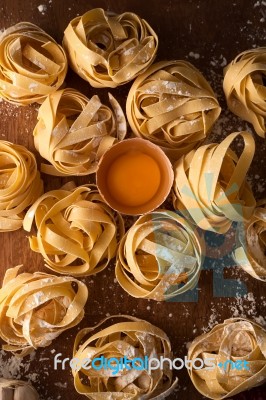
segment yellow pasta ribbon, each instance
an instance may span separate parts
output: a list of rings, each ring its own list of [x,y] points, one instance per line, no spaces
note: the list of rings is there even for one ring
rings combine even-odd
[[[240,224],[238,230],[238,244],[234,253],[234,257],[238,265],[244,269],[248,273],[256,279],[266,282],[266,199],[258,202],[257,206],[251,219],[245,224]]]
[[[124,236],[119,245],[116,267],[116,277],[119,283],[125,291],[134,297],[153,299],[159,301],[168,300],[189,290],[194,288],[198,281],[201,269],[204,259],[204,245],[194,228],[184,219],[174,212],[161,210],[140,217]]]
[[[19,380],[9,379],[0,378],[0,399],[3,400],[39,400],[39,396],[37,392],[32,385],[28,382]]]
[[[37,228],[37,235],[29,238],[30,246],[33,251],[41,253],[44,258],[46,267],[58,273],[76,276],[85,276],[97,273],[103,270],[109,263],[116,253],[118,240],[124,233],[124,226],[122,217],[107,205],[99,194],[94,185],[87,185],[76,188],[69,184],[59,190],[54,190],[46,193],[36,201],[28,211],[23,222],[23,226],[26,231],[31,231],[34,220]]]
[[[201,73],[191,63],[184,61],[163,61],[155,64],[150,67],[135,80],[128,94],[126,108],[127,117],[132,130],[136,135],[149,140],[163,148],[169,157],[175,160],[195,147],[205,139],[214,123],[219,116],[221,109],[212,89]]]
[[[236,132],[229,135],[219,144],[213,143],[202,146],[183,157],[177,162],[174,168],[175,177],[174,180],[174,205],[175,209],[180,211],[202,229],[211,231],[223,234],[228,231],[233,221],[243,222],[251,217],[255,207],[256,202],[250,187],[245,178],[253,158],[255,150],[255,143],[252,135],[248,132]],[[231,144],[238,137],[242,137],[244,144],[244,148],[239,158],[230,148]]]
[[[55,91],[63,84],[67,71],[67,61],[65,53],[62,47],[57,44],[55,40],[39,27],[33,24],[26,22],[20,22],[4,31],[0,36],[0,96],[4,99],[12,103],[20,105],[27,105],[35,102],[40,103],[45,99],[47,95]]]
[[[18,274],[20,266],[14,268],[8,269],[5,275],[3,285],[0,291],[0,336],[7,344],[3,345],[3,349],[15,353],[19,353],[22,357],[28,354],[34,349],[49,346],[53,340],[59,336],[62,332],[75,326],[83,319],[84,313],[84,309],[88,296],[88,291],[85,284],[71,277],[60,277],[39,272]]]
[[[163,357],[172,359],[171,345],[169,339],[165,333],[160,329],[146,321],[129,316],[122,315],[106,318],[94,327],[81,330],[76,337],[73,352],[74,357],[81,361],[88,358],[92,361],[102,356],[109,360],[113,357],[119,359],[125,357],[129,360],[136,358],[146,359]],[[170,394],[177,384],[178,378],[173,382],[172,372],[165,362],[163,368],[155,370],[141,369],[122,370],[115,372],[109,369],[73,369],[74,382],[77,392],[84,395],[90,400],[125,399],[137,400],[141,398],[162,400]],[[111,321],[118,321],[111,325]]]
[[[94,87],[100,88],[105,87],[115,88],[119,85],[124,84],[132,80],[149,66],[154,61],[158,47],[158,37],[149,24],[134,13],[128,12],[118,15],[109,13],[100,8],[96,8],[89,11],[83,15],[75,18],[70,22],[64,33],[63,45],[66,51],[69,61],[71,67],[79,76],[87,81]]]
[[[266,129],[265,125],[266,107],[266,89],[265,85],[266,63],[266,47],[261,47],[241,52],[224,70],[224,76],[223,87],[229,109],[238,116],[252,124],[257,134],[264,138]]]
[[[40,177],[34,155],[23,146],[0,140],[0,232],[14,231],[22,227],[26,209],[35,202],[43,192],[43,183]]]
[[[194,360],[198,358],[204,360],[208,358],[214,359],[215,368],[210,370],[207,366],[200,369],[193,368],[188,370],[191,379],[196,389],[203,395],[211,399],[216,400],[225,399],[264,383],[266,379],[266,332],[264,328],[252,321],[243,318],[227,319],[221,324],[216,325],[211,331],[200,336],[194,340],[189,348],[188,355],[188,360]],[[229,360],[229,364],[238,360],[248,362],[248,368],[232,368],[224,363]]]
[[[112,109],[101,103],[99,98],[96,94],[90,99],[76,90],[67,88],[63,90],[50,94],[39,109],[38,118],[38,122],[34,130],[34,138],[35,146],[43,158],[44,158],[52,164],[42,164],[41,169],[44,173],[61,176],[66,175],[86,175],[94,173],[97,169],[99,159],[116,141],[124,139],[126,132],[126,120],[123,111],[119,104],[113,96],[109,93],[109,99]]]

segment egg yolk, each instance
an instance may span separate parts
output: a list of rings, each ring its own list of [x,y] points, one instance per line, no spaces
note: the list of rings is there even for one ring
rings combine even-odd
[[[110,194],[113,198],[115,200],[122,205],[131,206],[139,206],[144,204],[151,200],[158,190],[160,185],[161,176],[160,169],[156,161],[150,156],[142,152],[132,150],[118,157],[111,165],[107,175],[107,183]]]

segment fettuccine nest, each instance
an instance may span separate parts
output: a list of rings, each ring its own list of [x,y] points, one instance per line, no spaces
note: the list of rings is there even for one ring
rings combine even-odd
[[[197,150],[193,150],[177,162],[174,168],[175,177],[174,180],[174,200],[173,204],[175,209],[180,211],[195,224],[203,229],[223,234],[229,230],[234,220],[242,223],[250,219],[255,208],[256,202],[250,187],[246,180],[246,176],[254,155],[255,149],[255,143],[252,135],[248,132],[236,132],[229,135],[219,144],[213,143],[199,147]],[[244,148],[240,157],[233,152],[230,147],[232,143],[237,137],[241,137],[244,141]]]
[[[250,389],[255,386],[263,384],[266,380],[266,330],[259,325],[243,318],[225,320],[222,324],[216,325],[211,331],[200,336],[194,340],[189,348],[188,355],[189,360],[212,358],[214,359],[215,368],[210,370],[206,367],[199,369],[191,368],[188,372],[194,385],[199,392],[210,399],[217,400],[229,398],[239,393]],[[248,362],[247,368],[235,368],[226,366],[225,361],[234,362],[238,360]]]
[[[221,109],[212,89],[201,73],[191,63],[184,61],[162,61],[153,65],[136,79],[131,88],[127,98],[126,111],[128,120],[132,130],[136,135],[149,140],[162,147],[169,157],[175,160],[195,147],[205,139],[214,123],[220,115]]]
[[[109,361],[113,357],[119,359],[125,357],[129,360],[137,358],[142,360],[147,359],[164,357],[172,359],[171,345],[169,339],[165,333],[160,329],[146,321],[129,316],[124,315],[107,318],[96,326],[91,328],[84,329],[79,332],[76,338],[74,346],[73,357],[80,361],[87,359],[94,360],[102,356]],[[80,369],[76,368],[72,370],[74,378],[74,382],[77,392],[84,395],[91,400],[114,399],[112,400],[123,399],[137,400],[141,398],[159,400],[165,399],[173,390],[177,383],[177,379],[173,382],[172,372],[167,363],[164,363],[162,369],[160,368],[150,371],[144,368],[136,368],[129,370],[125,368],[118,371],[107,369]],[[110,320],[115,320],[115,322],[112,326]]]
[[[41,103],[45,98],[49,94],[56,91],[63,83],[67,72],[67,61],[65,53],[62,47],[56,43],[56,41],[44,31],[36,25],[26,22],[21,22],[5,30],[0,36],[0,96],[12,103],[20,105],[26,105],[36,102]]]
[[[266,47],[261,47],[242,52],[224,69],[224,78],[223,87],[229,109],[235,114],[252,124],[257,134],[265,139],[266,128],[265,124],[266,108],[266,89],[265,85],[266,73]]]
[[[32,385],[28,382],[23,381],[19,380],[9,379],[0,378],[0,399],[3,400],[39,400],[39,396],[37,392]]]
[[[85,185],[77,188],[71,183],[58,190],[54,190],[46,193],[36,201],[26,214],[24,221],[23,226],[26,231],[30,231],[35,220],[37,231],[36,235],[29,238],[30,246],[33,251],[41,253],[44,258],[46,266],[57,273],[68,274],[75,276],[85,276],[97,273],[103,270],[109,263],[111,259],[115,256],[119,239],[124,233],[124,226],[122,217],[107,205],[99,194],[94,185]]]
[[[14,231],[22,227],[26,209],[36,201],[43,192],[43,183],[41,179],[40,174],[37,168],[36,160],[33,154],[23,146],[1,140],[0,143],[0,232]]]
[[[63,44],[68,56],[70,65],[77,74],[87,81],[94,87],[100,88],[105,87],[115,88],[119,85],[129,82],[146,69],[154,60],[158,46],[158,38],[156,34],[147,22],[134,13],[128,12],[119,15],[111,14],[99,8],[87,12],[82,16],[74,18],[69,24],[65,31]]]
[[[38,111],[38,122],[34,130],[34,140],[35,146],[43,158],[44,158],[51,164],[42,164],[42,171],[48,174],[55,175],[87,175],[96,172],[99,160],[104,153],[118,140],[124,139],[126,132],[126,120],[123,112],[119,104],[111,94],[109,94],[109,99],[112,109],[102,103],[96,94],[90,99],[76,90],[67,88],[49,95]]]
[[[3,349],[14,353],[18,353],[22,356],[26,355],[34,349],[49,346],[53,340],[66,330],[71,328],[79,324],[83,318],[84,314],[84,309],[88,296],[88,291],[85,284],[71,277],[60,277],[39,272],[18,274],[20,266],[7,270],[0,293],[0,336],[4,341]]]
[[[174,212],[160,210],[140,217],[136,222],[128,231],[121,241],[119,245],[116,267],[116,277],[120,285],[131,295],[138,298],[144,298],[153,299],[159,301],[168,300],[184,293],[189,290],[194,288],[198,281],[201,269],[204,259],[204,245],[194,228],[184,219]]]
[[[239,224],[238,229],[238,240],[237,247],[234,253],[234,258],[239,266],[256,279],[266,282],[266,199],[258,202],[257,206],[251,219],[246,224]]]

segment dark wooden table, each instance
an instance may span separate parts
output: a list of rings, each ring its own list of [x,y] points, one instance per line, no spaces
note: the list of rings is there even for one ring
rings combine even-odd
[[[254,47],[265,45],[266,33],[265,27],[266,13],[266,2],[253,0],[78,0],[0,0],[0,28],[6,28],[20,21],[29,21],[37,24],[54,37],[58,42],[62,41],[64,30],[71,19],[92,8],[101,7],[119,13],[126,11],[132,11],[147,19],[159,36],[159,48],[157,60],[172,59],[187,59],[200,69],[216,91],[223,108],[223,112],[210,137],[211,141],[220,141],[231,131],[247,129],[252,131],[252,127],[231,114],[226,108],[221,84],[223,67],[241,51]],[[91,326],[106,315],[119,313],[133,315],[146,319],[160,327],[170,336],[175,357],[184,357],[187,353],[186,345],[195,337],[226,318],[243,315],[265,323],[266,296],[265,285],[256,281],[236,267],[228,255],[234,243],[234,228],[225,238],[206,237],[208,248],[208,256],[195,297],[185,302],[170,302],[162,303],[135,299],[125,294],[114,279],[114,270],[113,265],[96,276],[84,279],[89,288],[90,296],[86,309],[86,315],[80,327]],[[61,352],[66,357],[71,357],[74,338],[78,328],[74,328],[62,335],[49,348],[37,350],[30,365],[28,358],[14,368],[14,358],[0,352],[0,375],[10,376],[10,370],[17,377],[31,379],[44,400],[69,399],[74,400],[83,398],[75,392],[70,369],[60,373],[53,370],[53,358],[55,353]],[[0,106],[0,139],[7,140],[24,145],[37,155],[32,140],[32,131],[36,123],[38,105],[19,108],[1,101]],[[13,233],[0,234],[0,266],[1,280],[6,269],[22,263],[28,271],[43,270],[43,257],[30,251],[26,233],[21,230]],[[255,158],[248,176],[253,188],[257,199],[266,197],[265,164],[265,140],[256,136],[257,149]],[[203,398],[193,387],[185,370],[179,372],[179,388],[168,399],[196,400]],[[85,95],[100,94],[101,98],[106,98],[107,91],[92,88],[70,70],[67,75],[66,84],[81,90]],[[266,390],[265,386],[236,397],[240,399],[266,399]],[[59,188],[67,179],[43,176],[46,191],[55,188]],[[111,91],[124,106],[130,85],[126,85]],[[77,184],[88,182],[86,178],[74,178]],[[226,287],[239,286],[230,293],[226,292]]]

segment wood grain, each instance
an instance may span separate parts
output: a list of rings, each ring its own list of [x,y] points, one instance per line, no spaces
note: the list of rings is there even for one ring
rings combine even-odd
[[[227,111],[222,91],[222,66],[242,51],[252,47],[265,45],[266,36],[264,19],[266,12],[266,8],[261,0],[164,0],[49,0],[0,0],[0,29],[5,28],[21,21],[28,21],[38,24],[61,43],[64,30],[71,19],[94,7],[101,7],[119,13],[126,11],[133,11],[148,20],[159,36],[159,50],[157,60],[172,59],[188,59],[201,70],[219,96],[219,100],[224,110],[220,120],[216,125],[210,140],[221,141],[230,131],[252,128]],[[183,358],[186,354],[186,344],[216,321],[220,322],[238,313],[250,318],[265,317],[265,285],[256,281],[234,266],[228,255],[234,244],[234,229],[231,235],[227,235],[223,243],[218,243],[218,239],[207,237],[209,256],[207,263],[208,269],[202,272],[198,290],[198,300],[185,302],[172,302],[162,303],[134,299],[125,294],[115,281],[113,265],[99,275],[85,279],[90,291],[90,298],[87,304],[85,317],[80,327],[90,326],[100,320],[107,314],[131,314],[148,320],[165,330],[171,340],[175,356]],[[66,357],[71,357],[74,336],[79,328],[75,328],[64,334],[48,348],[37,351],[29,371],[21,369],[20,376],[27,378],[30,372],[36,372],[37,377],[34,383],[44,400],[67,399],[78,400],[83,398],[75,392],[70,370],[58,372],[53,370],[53,352],[60,352]],[[39,162],[41,161],[33,146],[32,132],[36,122],[38,105],[19,108],[1,101],[0,106],[0,139],[11,141],[25,146],[35,153]],[[0,270],[1,278],[8,267],[23,264],[28,271],[43,270],[43,261],[41,256],[30,251],[26,234],[21,230],[13,233],[0,234]],[[256,136],[257,151],[248,177],[258,199],[266,196],[265,149],[265,140]],[[196,392],[188,377],[187,372],[184,370],[178,373],[180,380],[179,390],[172,394],[168,399],[196,400],[203,398]],[[70,70],[66,80],[67,86],[76,88],[89,96],[96,93],[106,100],[107,90],[95,90]],[[246,286],[248,295],[241,300],[234,297],[221,297],[221,293],[231,277],[235,283],[243,282]],[[266,386],[235,397],[239,399],[266,399]],[[46,190],[60,187],[62,183],[71,179],[61,179],[43,175]],[[126,98],[130,85],[126,85],[111,91],[119,100],[124,108]],[[40,4],[46,5],[46,10],[42,14],[38,8]],[[88,181],[87,178],[74,179],[77,184]]]

